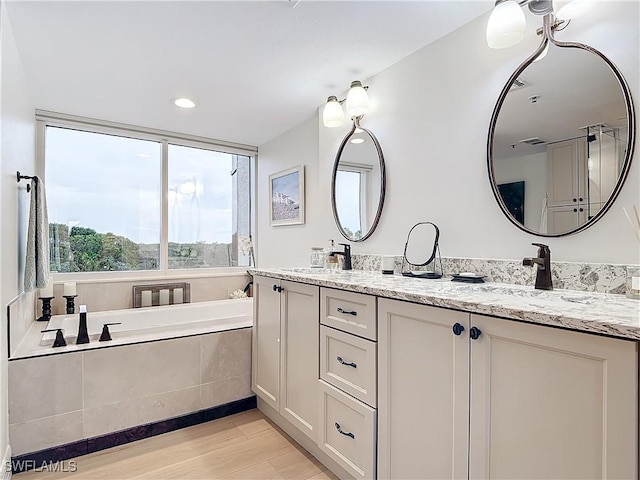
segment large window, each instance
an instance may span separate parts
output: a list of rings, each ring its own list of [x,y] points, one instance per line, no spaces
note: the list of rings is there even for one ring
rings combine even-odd
[[[87,128],[52,125],[44,122],[44,166],[50,228],[51,271],[62,273],[118,271],[154,271],[162,273],[177,269],[246,266],[250,264],[251,206],[251,170],[254,157],[236,152],[225,152],[213,145],[149,134],[136,136],[127,131]]]

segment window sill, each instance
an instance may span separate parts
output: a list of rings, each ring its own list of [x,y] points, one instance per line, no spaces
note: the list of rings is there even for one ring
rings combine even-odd
[[[58,284],[68,281],[73,281],[84,284],[95,283],[113,283],[136,282],[164,282],[170,280],[181,280],[193,278],[215,278],[228,277],[247,276],[247,270],[254,267],[225,267],[217,269],[197,270],[178,270],[166,272],[154,271],[104,272],[51,273],[53,282]]]

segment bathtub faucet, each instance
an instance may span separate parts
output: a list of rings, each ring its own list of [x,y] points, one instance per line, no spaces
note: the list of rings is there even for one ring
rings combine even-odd
[[[76,344],[84,344],[90,342],[87,329],[87,310],[86,305],[80,305],[79,328],[77,337]]]

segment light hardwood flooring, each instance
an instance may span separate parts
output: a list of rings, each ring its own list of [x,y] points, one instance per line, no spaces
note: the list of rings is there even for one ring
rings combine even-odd
[[[302,480],[311,479],[338,480],[333,474],[269,420],[259,410],[255,409],[246,412],[83,456],[73,459],[78,469],[74,472],[30,471],[13,476],[18,480],[44,480],[64,478],[75,479],[231,479],[245,480],[262,479],[287,479]],[[60,466],[69,470],[70,463],[68,459]]]

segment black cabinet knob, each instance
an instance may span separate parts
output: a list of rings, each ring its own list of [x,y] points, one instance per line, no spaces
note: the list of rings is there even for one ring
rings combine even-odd
[[[577,208],[574,208],[573,211],[576,212],[577,212]]]
[[[579,208],[579,211],[582,212],[585,210],[583,208]]]
[[[577,202],[577,199],[575,198],[571,199],[574,201],[572,202]]]
[[[579,201],[582,202],[583,200],[582,196],[581,198],[580,196]]]
[[[278,287],[275,283],[273,286],[273,291],[275,291],[273,292],[278,291]]]
[[[461,335],[464,331],[464,326],[459,323],[455,323],[453,326],[453,333],[457,336]]]
[[[474,326],[470,330],[470,336],[473,340],[477,340],[481,335],[482,334],[481,330]]]

